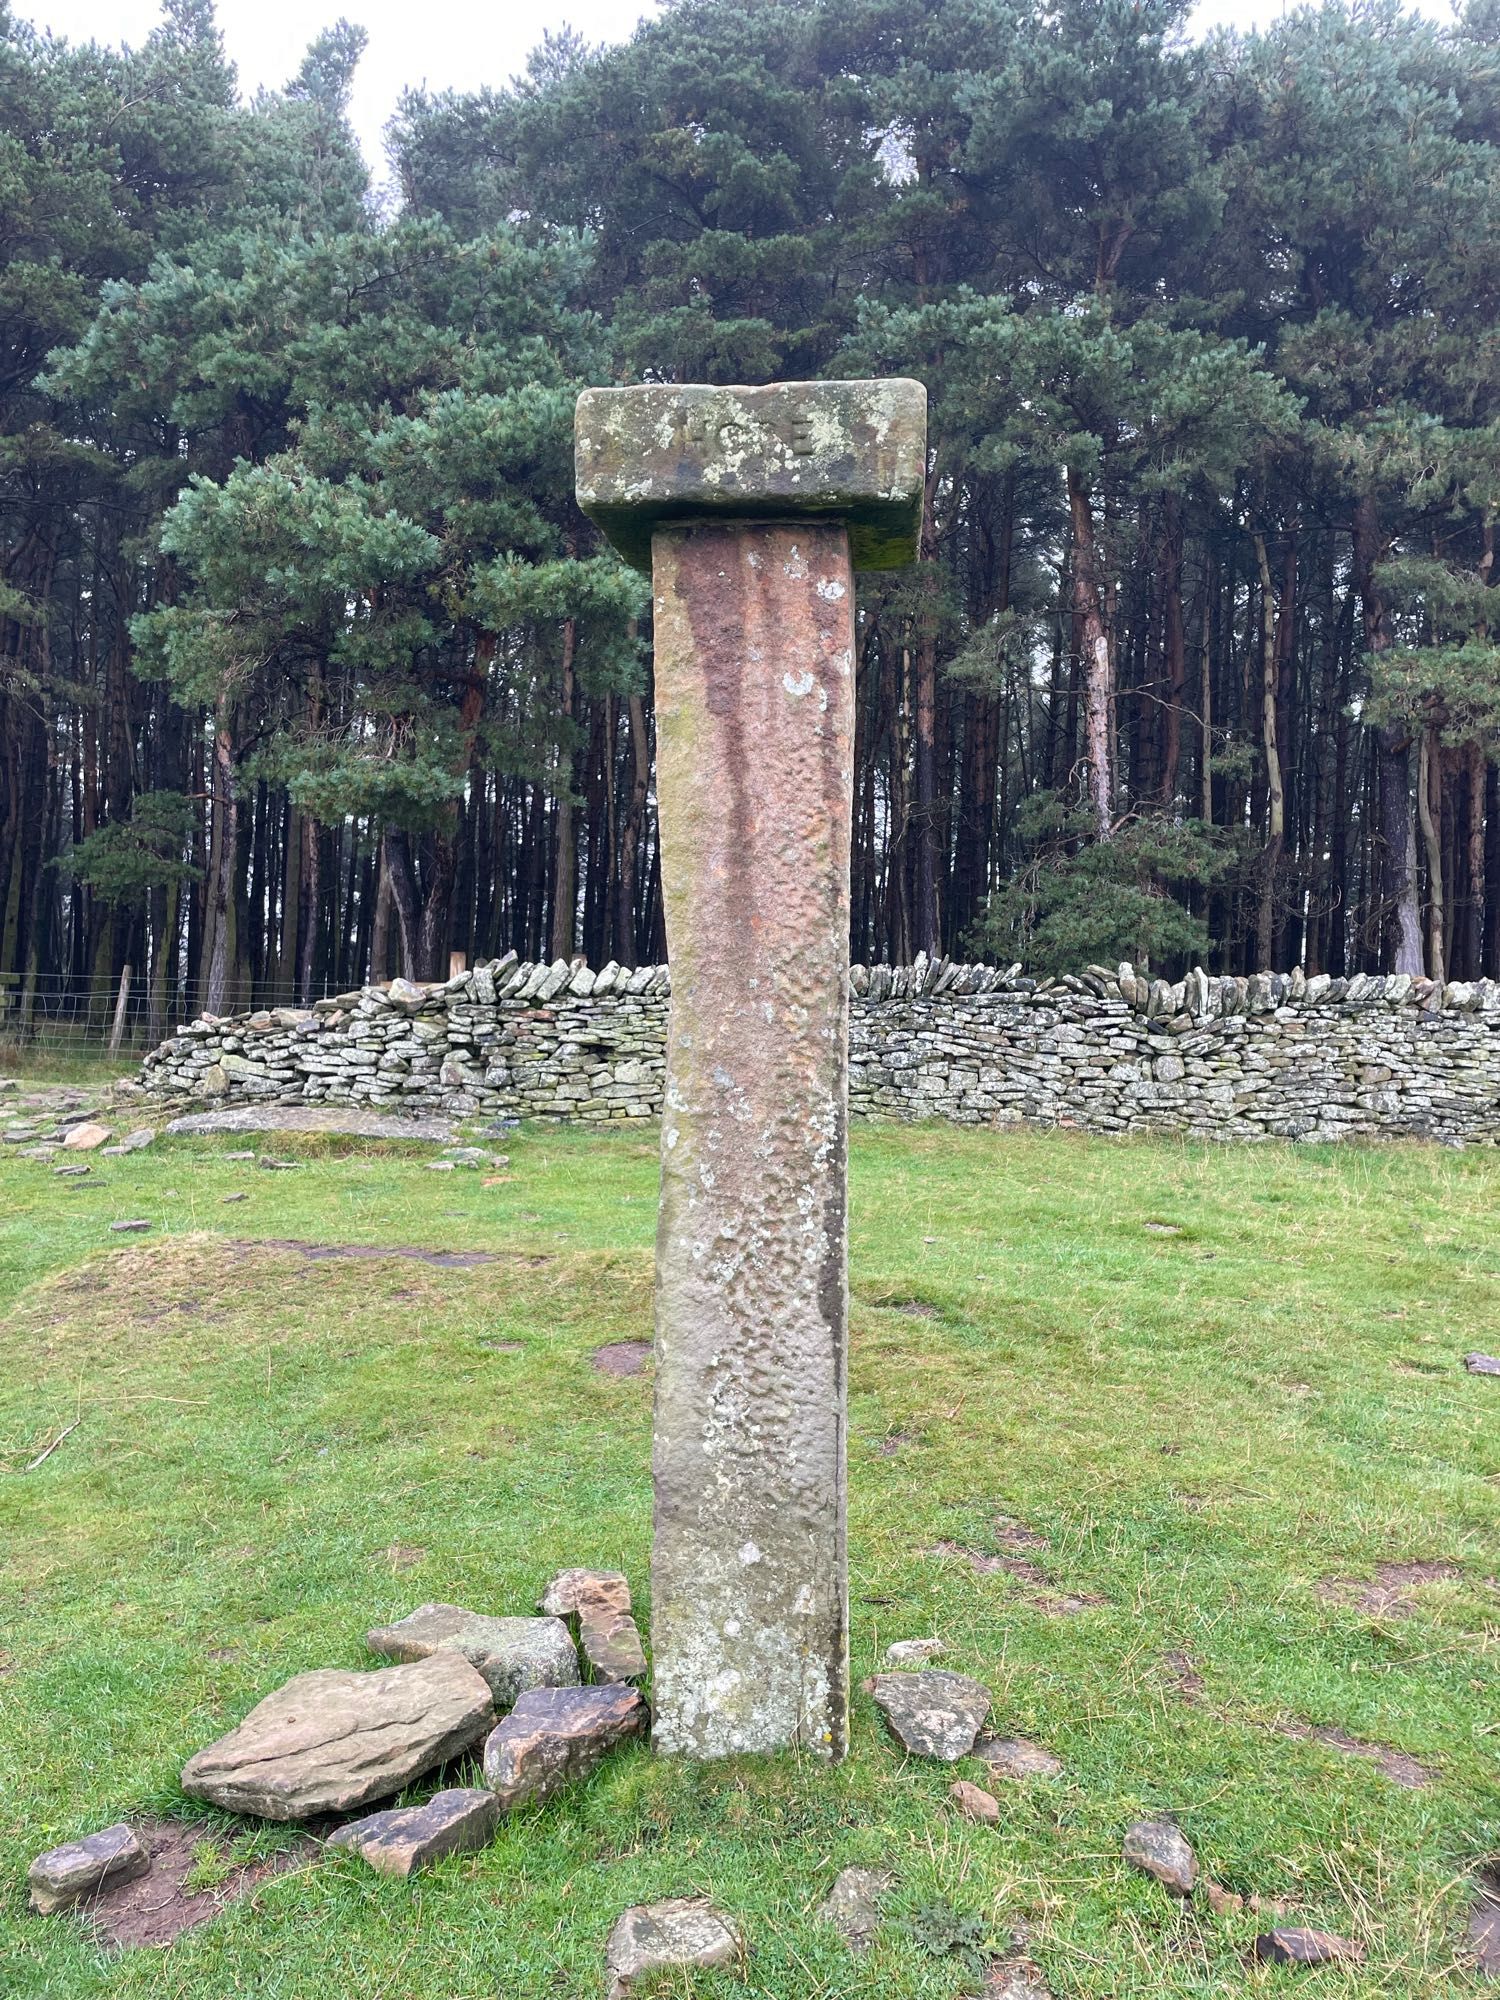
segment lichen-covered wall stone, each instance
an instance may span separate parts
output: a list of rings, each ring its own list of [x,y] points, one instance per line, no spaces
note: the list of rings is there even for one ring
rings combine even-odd
[[[854,1116],[1073,1126],[1090,1132],[1176,1132],[1215,1139],[1424,1137],[1456,1143],[1500,1141],[1500,983],[1437,984],[1403,975],[1305,978],[1300,972],[1217,979],[1197,971],[1175,984],[1140,977],[1128,964],[1037,984],[1011,969],[920,960],[910,968],[851,968],[850,1095]],[[669,983],[667,968],[518,963],[513,954],[433,987],[401,982],[322,1000],[310,1008],[192,1022],[145,1059],[141,1081],[153,1095],[229,1101],[360,1103],[382,1109],[610,1121],[655,1117],[660,1107]]]

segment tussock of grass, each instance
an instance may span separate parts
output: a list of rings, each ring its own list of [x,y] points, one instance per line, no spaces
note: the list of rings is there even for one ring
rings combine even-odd
[[[1482,1154],[1210,1150],[945,1130],[861,1131],[854,1146],[850,1421],[853,1652],[858,1679],[894,1638],[938,1632],[946,1664],[979,1675],[1001,1732],[1036,1737],[1065,1759],[1065,1776],[1004,1786],[999,1829],[951,1816],[952,1770],[903,1761],[862,1695],[838,1772],[793,1759],[678,1765],[626,1750],[587,1785],[411,1887],[377,1880],[353,1861],[274,1878],[166,1956],[103,1958],[74,1924],[23,1915],[24,1862],[41,1847],[135,1811],[182,1811],[175,1774],[185,1758],[289,1673],[361,1663],[364,1629],[429,1597],[524,1610],[566,1562],[625,1567],[649,1616],[649,1380],[600,1374],[588,1357],[604,1341],[646,1337],[655,1145],[641,1137],[530,1130],[505,1141],[511,1178],[487,1188],[478,1174],[426,1175],[423,1154],[277,1141],[299,1173],[270,1174],[220,1156],[235,1143],[161,1141],[149,1152],[102,1165],[89,1194],[7,1162],[0,1276],[0,1989],[8,1996],[311,2000],[330,1991],[508,2000],[594,1996],[613,1916],[630,1901],[703,1889],[743,1917],[752,1942],[748,1991],[774,2000],[938,2000],[973,1988],[963,1955],[1018,1924],[1057,1994],[1224,1996],[1288,1990],[1298,1974],[1247,1969],[1241,1956],[1263,1919],[1216,1919],[1128,1874],[1118,1848],[1125,1824],[1176,1813],[1207,1870],[1232,1889],[1286,1901],[1294,1918],[1361,1937],[1365,1966],[1307,1975],[1322,1994],[1427,1996],[1450,1991],[1465,1904],[1461,1877],[1500,1843],[1495,1720],[1500,1394],[1459,1359],[1500,1306],[1499,1161]],[[868,1959],[855,1963],[813,1913],[838,1867],[893,1863],[900,1876]],[[1447,1559],[1456,1576],[1417,1585],[1403,1614],[1372,1618],[1316,1587],[1388,1561]],[[267,1239],[493,1249],[500,1260],[470,1270],[393,1258],[314,1261]],[[1288,1719],[1408,1751],[1438,1774],[1412,1791],[1367,1761],[1277,1727]],[[1020,1522],[1047,1541],[1021,1551],[1053,1593],[1101,1602],[1060,1617],[1026,1573],[932,1552],[938,1544],[1014,1560]],[[151,1215],[154,1235],[121,1245],[115,1214]],[[34,1473],[23,1469],[67,1423],[79,1426]],[[707,1996],[745,1992],[731,1974],[704,1975]]]

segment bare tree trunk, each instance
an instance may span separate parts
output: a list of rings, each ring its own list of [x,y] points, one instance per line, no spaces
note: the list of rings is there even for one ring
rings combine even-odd
[[[1442,858],[1438,822],[1433,809],[1435,791],[1439,817],[1441,812],[1441,761],[1435,740],[1435,732],[1430,725],[1422,730],[1419,748],[1417,797],[1418,814],[1429,878],[1429,976],[1442,983],[1446,976],[1445,902]]]
[[[1377,830],[1380,927],[1383,957],[1389,956],[1394,971],[1420,977],[1424,967],[1416,866],[1416,839],[1410,788],[1410,737],[1399,725],[1389,724],[1378,730]],[[1354,558],[1361,595],[1366,645],[1374,658],[1389,650],[1393,641],[1388,609],[1378,585],[1375,568],[1385,548],[1373,497],[1365,494],[1357,504],[1354,526]]]
[[[629,696],[628,724],[632,772],[630,790],[620,825],[616,894],[617,900],[613,954],[623,966],[634,966],[637,959],[636,939],[639,925],[637,889],[640,847],[643,833],[650,775],[650,749],[644,700],[638,695]]]
[[[202,1010],[217,1015],[224,1011],[233,957],[235,918],[234,874],[238,824],[237,776],[227,706],[221,703],[216,715],[213,757],[214,783],[214,853],[210,885],[211,945]]]
[[[570,618],[563,625],[561,712],[565,735],[559,759],[559,774],[556,804],[556,836],[550,954],[553,960],[572,958],[574,952],[577,892],[577,859],[574,802],[574,752],[570,740],[574,701],[574,663],[576,643],[576,621]]]
[[[1111,715],[1113,672],[1099,578],[1092,503],[1081,475],[1071,465],[1066,471],[1072,533],[1072,590],[1085,690],[1085,754],[1088,770],[1088,788],[1096,835],[1101,840],[1112,839],[1114,808],[1113,761],[1111,747]]]
[[[1277,690],[1280,666],[1275,602],[1264,536],[1257,532],[1253,537],[1262,594],[1262,738],[1267,774],[1267,837],[1261,863],[1261,880],[1256,933],[1256,961],[1259,969],[1270,968],[1275,927],[1277,874],[1285,837],[1285,807],[1283,777],[1277,737]],[[1290,608],[1283,605],[1284,618]]]

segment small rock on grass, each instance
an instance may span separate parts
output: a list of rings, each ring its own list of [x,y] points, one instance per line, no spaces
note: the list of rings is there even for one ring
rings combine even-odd
[[[1136,1823],[1126,1832],[1122,1852],[1125,1860],[1176,1894],[1186,1898],[1192,1894],[1198,1866],[1193,1850],[1179,1829],[1169,1820]]]
[[[987,1967],[983,1988],[975,2000],[1053,2000],[1052,1992],[1038,1967],[1029,1958],[1021,1957],[994,1962]]]
[[[843,1870],[835,1880],[817,1913],[820,1919],[835,1926],[852,1952],[863,1953],[871,1947],[879,1922],[879,1902],[895,1880],[894,1871],[885,1867],[851,1866]]]
[[[53,1167],[54,1177],[65,1178],[80,1178],[91,1173],[93,1168],[87,1163],[80,1163]]]
[[[227,1204],[241,1202],[250,1198],[246,1192],[231,1192],[222,1197],[223,1203]]]
[[[1256,1938],[1252,1948],[1254,1957],[1261,1962],[1303,1966],[1313,1966],[1337,1961],[1360,1962],[1365,1956],[1365,1947],[1356,1941],[1310,1928],[1277,1928]]]
[[[1464,1356],[1464,1365],[1467,1371],[1475,1375],[1500,1376],[1500,1358],[1477,1351]]]
[[[900,1668],[920,1668],[946,1650],[944,1644],[936,1636],[894,1642],[886,1648],[885,1659],[890,1665]]]
[[[579,1644],[593,1681],[616,1684],[642,1678],[648,1669],[639,1631],[633,1617],[629,1583],[622,1572],[596,1571],[578,1568],[560,1572],[546,1586],[539,1609],[554,1616],[568,1618],[576,1624]]]
[[[696,1898],[678,1898],[626,1910],[612,1927],[606,1947],[606,1960],[610,1981],[607,2000],[626,2000],[650,1974],[674,1968],[707,1968],[731,1964],[741,1953],[740,1935],[729,1919],[706,1901]]]
[[[108,1226],[113,1233],[142,1233],[150,1230],[152,1226],[150,1219],[138,1218],[113,1222]]]
[[[890,1673],[876,1675],[865,1684],[898,1739],[909,1752],[952,1763],[970,1753],[989,1710],[991,1698],[988,1689],[966,1676],[939,1668],[911,1673]]]
[[[498,1708],[510,1707],[524,1691],[543,1686],[577,1686],[579,1679],[578,1657],[565,1625],[556,1617],[491,1617],[445,1603],[426,1603],[396,1623],[368,1631],[366,1641],[371,1650],[395,1661],[424,1660],[439,1651],[458,1651],[486,1679]]]
[[[999,1824],[1000,1808],[998,1800],[991,1794],[972,1782],[959,1780],[950,1787],[949,1796],[961,1815],[973,1823],[994,1826]]]
[[[31,1908],[39,1914],[51,1914],[66,1909],[110,1883],[132,1880],[148,1872],[150,1859],[135,1833],[126,1823],[120,1823],[42,1854],[32,1862],[28,1874]]]
[[[89,1121],[74,1125],[68,1132],[62,1142],[65,1151],[92,1151],[106,1144],[112,1137],[111,1127]]]
[[[490,1733],[484,1748],[484,1778],[505,1811],[549,1798],[564,1785],[587,1776],[611,1748],[645,1729],[648,1709],[640,1694],[632,1687],[617,1685],[564,1688],[539,1688],[522,1693],[511,1713]]]
[[[476,1851],[489,1843],[500,1816],[499,1802],[489,1789],[459,1788],[441,1791],[421,1806],[380,1812],[342,1826],[329,1838],[329,1847],[349,1849],[379,1873],[405,1879],[451,1853]]]
[[[993,1776],[1017,1779],[1032,1777],[1052,1777],[1060,1774],[1063,1769],[1062,1761],[1047,1749],[1026,1739],[1018,1738],[1005,1739],[985,1736],[975,1744],[974,1754],[985,1762]]]

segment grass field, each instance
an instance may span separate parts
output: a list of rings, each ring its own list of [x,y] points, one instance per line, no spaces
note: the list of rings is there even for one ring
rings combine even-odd
[[[627,1750],[586,1786],[510,1823],[492,1848],[400,1885],[335,1855],[268,1881],[169,1948],[103,1953],[78,1920],[28,1917],[22,1876],[33,1852],[129,1814],[181,1813],[180,1764],[294,1671],[367,1662],[363,1632],[429,1598],[524,1612],[557,1566],[623,1566],[648,1620],[650,1376],[612,1378],[590,1365],[594,1347],[649,1334],[656,1135],[529,1130],[511,1136],[505,1175],[426,1173],[418,1153],[277,1139],[297,1173],[222,1158],[245,1141],[166,1141],[69,1184],[38,1162],[0,1164],[0,1986],[6,1999],[563,2000],[602,1993],[602,1940],[619,1909],[661,1895],[709,1892],[745,1925],[749,1962],[672,1994],[932,2000],[979,1991],[978,1958],[1024,1935],[1055,1996],[1460,1993],[1470,1870],[1500,1847],[1500,1382],[1464,1374],[1465,1350],[1500,1345],[1500,1158],[1419,1148],[1231,1150],[921,1128],[859,1131],[852,1164],[851,1547],[855,1678],[873,1671],[891,1640],[932,1633],[994,1693],[993,1727],[1053,1748],[1064,1775],[1004,1784],[998,1829],[959,1821],[945,1798],[958,1769],[905,1761],[861,1693],[851,1758],[836,1772],[790,1758],[694,1767]],[[1171,1812],[1216,1881],[1366,1944],[1365,1965],[1306,1972],[1246,1966],[1244,1951],[1266,1917],[1177,1904],[1119,1859],[1127,1824]],[[856,1961],[814,1911],[841,1866],[881,1860],[898,1871],[874,1951]],[[308,1256],[284,1241],[493,1250],[482,1266]],[[1451,1566],[1383,1607],[1358,1600],[1384,1563]],[[1431,1775],[1415,1787],[1306,1729],[1406,1753]],[[1046,1540],[1007,1569],[1007,1518]],[[149,1236],[111,1236],[110,1221],[149,1217]],[[198,1811],[206,1841],[231,1825]]]

